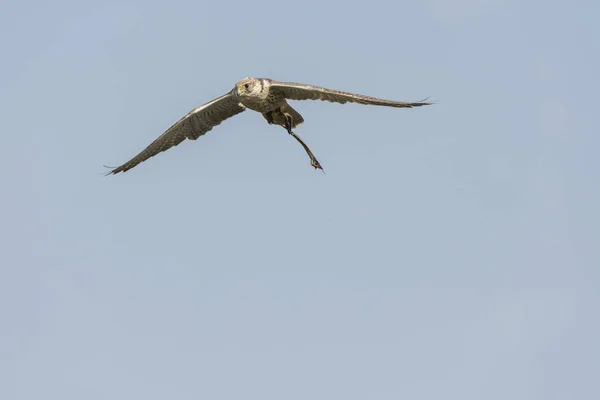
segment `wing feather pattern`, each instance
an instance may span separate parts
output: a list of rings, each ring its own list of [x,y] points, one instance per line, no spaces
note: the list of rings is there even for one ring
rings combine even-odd
[[[173,147],[178,145],[186,139],[195,140],[197,139],[225,120],[234,116],[246,109],[230,92],[191,111],[174,124],[136,156],[122,165],[110,171],[108,175],[126,171],[154,156]]]
[[[287,82],[271,81],[271,89],[282,94],[286,99],[295,100],[317,100],[333,102],[344,104],[348,102],[369,105],[385,106],[401,108],[409,108],[433,104],[431,103],[422,101],[418,102],[402,102],[383,99],[352,93],[325,88],[312,85]]]

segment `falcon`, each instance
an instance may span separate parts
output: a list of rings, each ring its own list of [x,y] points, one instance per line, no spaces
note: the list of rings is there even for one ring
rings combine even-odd
[[[109,175],[127,171],[150,158],[170,148],[178,145],[186,139],[195,140],[226,120],[248,109],[261,113],[268,123],[281,126],[302,145],[310,159],[311,167],[323,170],[321,165],[305,142],[296,134],[292,130],[304,121],[303,117],[295,109],[291,107],[287,100],[319,100],[344,104],[348,102],[369,105],[383,106],[399,108],[410,108],[434,104],[425,101],[415,102],[402,102],[383,99],[310,85],[290,82],[281,82],[265,78],[246,78],[236,83],[231,91],[209,102],[194,109],[180,119],[137,155],[122,165],[113,169],[106,174]]]

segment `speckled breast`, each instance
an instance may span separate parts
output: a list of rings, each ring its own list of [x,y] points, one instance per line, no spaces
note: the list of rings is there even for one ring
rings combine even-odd
[[[272,93],[268,93],[266,97],[245,97],[241,99],[241,103],[248,108],[261,113],[265,113],[277,109],[282,106],[285,102],[285,98],[276,95]]]

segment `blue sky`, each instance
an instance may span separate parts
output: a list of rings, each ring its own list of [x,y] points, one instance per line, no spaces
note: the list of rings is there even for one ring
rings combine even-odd
[[[483,0],[342,3],[307,1],[301,3],[255,2],[7,2],[0,17],[3,186],[1,199],[0,332],[0,398],[5,399],[308,399],[537,399],[598,398],[600,365],[600,211],[597,111],[599,58],[598,2]],[[195,142],[187,141],[123,174],[104,178],[102,164],[118,165],[139,152],[186,112],[228,91],[246,75],[294,81],[409,102],[431,96],[438,104],[410,110],[313,102],[293,103],[307,121],[295,131],[308,142],[328,175],[313,170],[302,148],[280,128],[268,125],[259,114],[247,112],[227,121]]]

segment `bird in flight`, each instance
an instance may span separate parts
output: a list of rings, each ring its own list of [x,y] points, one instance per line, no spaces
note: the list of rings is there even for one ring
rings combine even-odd
[[[106,174],[109,175],[127,171],[150,158],[179,144],[186,139],[195,140],[226,120],[248,109],[261,113],[268,123],[281,126],[302,145],[309,157],[311,165],[316,169],[324,169],[304,141],[291,130],[304,121],[303,117],[293,108],[288,104],[287,100],[317,100],[333,102],[344,104],[348,102],[369,105],[385,106],[399,108],[409,108],[433,104],[428,102],[400,102],[329,89],[312,85],[277,81],[265,78],[246,78],[236,83],[231,91],[191,111],[174,124],[136,156],[120,166],[113,169]]]

